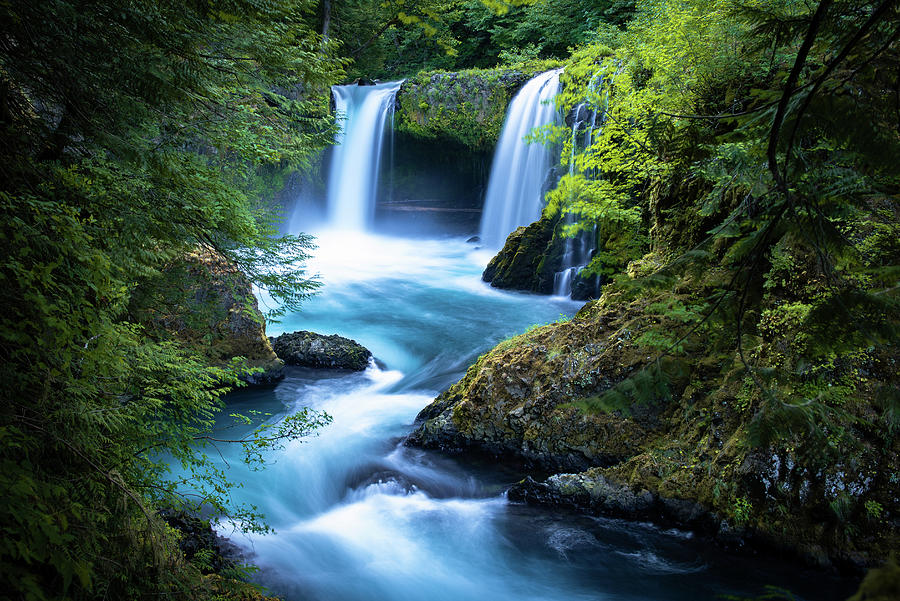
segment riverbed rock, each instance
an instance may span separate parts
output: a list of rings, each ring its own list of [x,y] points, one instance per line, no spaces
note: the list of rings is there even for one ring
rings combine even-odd
[[[639,520],[650,520],[656,523],[676,526],[712,534],[719,530],[721,518],[693,501],[668,497],[662,497],[639,485],[636,487],[606,478],[601,468],[592,468],[584,472],[555,474],[540,482],[528,477],[511,487],[508,492],[510,500],[527,502],[536,505],[577,508],[599,515]]]
[[[306,331],[298,331],[290,333],[285,333],[270,340],[275,353],[289,365],[294,365],[319,368],[335,368],[359,371],[365,370],[372,356],[370,351],[355,341],[338,335],[324,335]]]

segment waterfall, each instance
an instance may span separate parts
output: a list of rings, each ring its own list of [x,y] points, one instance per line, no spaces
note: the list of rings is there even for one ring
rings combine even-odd
[[[559,89],[560,69],[543,73],[528,81],[513,99],[509,107],[492,164],[481,223],[481,240],[488,248],[500,248],[509,234],[517,227],[531,223],[539,218],[543,202],[543,188],[551,163],[551,150],[541,144],[527,144],[523,139],[534,128],[558,122],[559,116],[553,101]]]
[[[342,121],[341,128],[336,137],[328,179],[327,200],[329,223],[336,228],[354,230],[365,230],[373,218],[379,168],[386,123],[392,123],[387,118],[393,115],[394,97],[402,82],[397,81],[367,86],[355,85],[332,86],[336,114]]]
[[[574,108],[571,141],[572,147],[569,164],[569,174],[573,175],[575,171],[575,159],[579,146],[586,150],[592,143],[595,129],[601,131],[607,115],[610,91],[616,77],[622,71],[622,65],[617,65],[614,72],[606,73],[610,65],[606,65],[595,74],[588,87],[588,98]],[[596,250],[593,246],[597,238],[597,228],[595,224],[592,232],[584,231],[573,237],[566,238],[560,271],[555,273],[553,291],[554,296],[570,296],[575,277],[590,261]],[[563,221],[568,225],[575,223],[575,216],[571,213],[567,213]],[[588,177],[600,178],[602,174],[586,173]],[[583,135],[578,135],[583,129]]]

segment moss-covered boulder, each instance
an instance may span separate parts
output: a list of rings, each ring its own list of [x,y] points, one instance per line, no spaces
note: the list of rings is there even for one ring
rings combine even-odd
[[[564,269],[564,259],[568,240],[562,236],[562,229],[566,223],[558,217],[545,213],[540,219],[527,226],[521,226],[508,236],[503,248],[489,262],[482,275],[482,279],[497,288],[550,294],[554,293],[555,275]],[[571,298],[575,300],[588,300],[599,297],[601,279],[594,275],[586,275],[581,271],[572,279]]]
[[[543,215],[539,220],[527,226],[521,226],[509,235],[502,250],[491,259],[482,275],[482,279],[497,288],[529,291],[547,294],[553,293],[554,274],[561,269],[564,241],[557,234],[560,219]]]
[[[578,469],[615,464],[639,452],[642,442],[658,428],[659,416],[655,409],[639,410],[631,414],[589,414],[579,410],[571,401],[589,394],[598,386],[606,386],[621,379],[645,358],[640,355],[614,352],[607,335],[615,331],[618,316],[611,314],[604,319],[587,321],[579,320],[541,327],[502,343],[469,368],[464,378],[441,395],[419,414],[420,426],[409,438],[410,444],[458,452],[472,447],[498,455],[513,456],[545,469]]]
[[[265,333],[265,319],[260,311],[249,280],[239,269],[220,254],[208,248],[199,248],[177,261],[173,261],[156,279],[148,283],[142,293],[135,296],[132,311],[142,323],[166,336],[172,336],[207,358],[213,364],[225,364],[241,356],[248,371],[239,377],[251,385],[267,385],[282,379],[284,363],[276,356]]]
[[[271,344],[278,356],[290,365],[320,368],[334,368],[361,371],[366,369],[372,356],[370,351],[353,340],[336,335],[324,335],[306,331],[297,331],[290,333],[286,333],[274,338],[270,338]]]

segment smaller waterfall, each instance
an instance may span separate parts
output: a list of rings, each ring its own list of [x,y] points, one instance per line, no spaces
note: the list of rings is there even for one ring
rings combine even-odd
[[[569,174],[573,175],[575,171],[575,160],[578,148],[587,149],[592,143],[595,129],[601,131],[606,119],[609,102],[610,89],[616,77],[622,71],[620,64],[613,73],[607,73],[608,65],[596,73],[589,84],[587,100],[577,105],[573,112],[573,123],[571,137],[572,148],[569,163]],[[590,261],[596,251],[597,229],[595,224],[592,232],[584,231],[573,237],[566,238],[560,271],[555,273],[553,291],[554,296],[571,296],[574,278]],[[565,225],[573,224],[576,218],[573,214],[567,213],[564,219]],[[598,173],[587,173],[587,177],[601,177]],[[602,94],[599,98],[595,96],[598,92],[598,87]],[[578,135],[583,129],[583,135]]]
[[[354,230],[365,230],[373,218],[378,177],[386,123],[392,123],[394,97],[402,82],[389,82],[368,86],[354,85],[332,86],[335,108],[339,119],[344,119],[337,137],[328,178],[327,206],[329,223],[336,228]]]
[[[488,248],[500,248],[510,233],[517,227],[531,223],[539,218],[543,202],[544,184],[551,165],[551,150],[541,144],[526,144],[524,137],[535,128],[557,122],[560,118],[553,101],[558,92],[560,69],[543,73],[528,81],[513,99],[510,104],[492,164],[481,223],[481,240]]]

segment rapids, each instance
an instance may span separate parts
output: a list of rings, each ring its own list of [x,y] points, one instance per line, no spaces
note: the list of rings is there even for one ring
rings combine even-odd
[[[249,471],[225,448],[222,459],[228,476],[244,483],[235,500],[258,505],[276,533],[268,535],[241,535],[222,523],[219,528],[262,569],[255,578],[290,601],[310,599],[334,601],[597,600],[711,600],[723,593],[759,593],[760,583],[788,584],[815,599],[841,598],[775,562],[729,557],[680,531],[664,531],[651,525],[555,512],[508,503],[502,491],[523,476],[513,467],[476,459],[456,459],[402,445],[418,411],[460,376],[476,357],[507,336],[573,313],[579,305],[564,299],[498,291],[479,281],[485,255],[459,238],[406,239],[372,234],[319,231],[319,247],[310,266],[326,282],[322,293],[310,300],[303,311],[270,328],[270,334],[303,329],[352,337],[372,350],[379,363],[360,373],[294,368],[274,389],[241,391],[229,395],[226,412],[256,410],[273,413],[273,420],[304,405],[327,411],[334,420],[317,435],[269,455],[274,464],[262,471]]]

